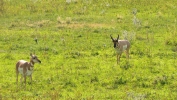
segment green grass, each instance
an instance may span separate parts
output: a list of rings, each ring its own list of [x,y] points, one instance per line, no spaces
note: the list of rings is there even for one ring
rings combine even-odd
[[[5,0],[0,0],[0,59],[1,57],[0,66],[0,99],[4,100],[13,99],[72,99],[76,100],[81,99],[91,100],[108,99],[114,100],[123,99],[139,99],[172,100],[176,100],[177,84],[177,62],[176,58],[177,54],[176,15],[177,17],[176,5],[177,5],[175,0],[160,0],[156,1],[152,0],[136,0],[132,1],[122,0],[96,0],[76,0],[66,4],[65,0],[61,1],[52,1],[48,0],[44,1],[36,0],[9,1]],[[18,60],[23,59],[29,61],[31,52],[36,54],[42,62],[41,64],[35,64],[32,85],[27,77],[27,86],[26,91],[22,85],[17,87],[16,82],[15,65]],[[110,37],[110,33],[115,37],[119,34],[122,40],[126,34],[131,43],[130,56],[129,62],[127,62],[125,54],[122,55],[120,64],[116,65],[116,55]],[[38,38],[38,43],[37,45],[33,39]],[[133,16],[133,11],[137,13]]]

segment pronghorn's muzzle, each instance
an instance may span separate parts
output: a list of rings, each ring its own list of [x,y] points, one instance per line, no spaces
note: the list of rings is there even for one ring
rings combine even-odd
[[[114,43],[114,48],[116,48],[116,43]]]
[[[38,59],[39,63],[41,63],[40,59],[39,61]]]
[[[114,44],[114,48],[117,48],[118,47],[118,43],[117,40],[113,42]]]

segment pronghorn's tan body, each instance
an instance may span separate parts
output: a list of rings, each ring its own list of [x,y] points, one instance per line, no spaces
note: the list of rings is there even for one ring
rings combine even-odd
[[[129,41],[125,40],[118,40],[118,44],[116,48],[115,48],[117,52],[117,53],[122,54],[122,52],[127,51],[129,51],[130,47],[130,45]]]
[[[24,77],[24,75],[29,76],[32,74],[33,70],[33,68],[34,64],[31,63],[24,60],[19,60],[16,65],[16,71],[18,71],[18,73],[22,74]]]
[[[118,39],[113,39],[112,36],[110,36],[114,44],[114,47],[116,51],[117,55],[117,65],[120,61],[120,58],[122,53],[125,51],[127,59],[129,59],[129,52],[130,46],[131,46],[129,41],[127,40],[119,40],[119,34],[117,38]]]
[[[32,81],[32,75],[35,62],[36,63],[41,63],[41,62],[37,57],[37,56],[30,54],[31,57],[30,62],[28,62],[24,60],[19,60],[16,65],[16,71],[17,79],[16,80],[18,85],[18,74],[20,73],[22,75],[21,78],[21,83],[24,76],[25,87],[26,85],[26,76],[30,76],[31,83]]]

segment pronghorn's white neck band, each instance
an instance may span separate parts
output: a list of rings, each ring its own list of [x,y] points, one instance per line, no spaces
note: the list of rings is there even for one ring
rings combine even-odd
[[[31,62],[31,66],[33,67],[34,66]]]

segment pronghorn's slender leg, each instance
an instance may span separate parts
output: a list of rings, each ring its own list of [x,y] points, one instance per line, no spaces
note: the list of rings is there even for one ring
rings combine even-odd
[[[16,66],[16,83],[18,86],[18,75],[19,73],[17,65]]]
[[[30,80],[32,85],[32,75],[30,75]]]
[[[117,64],[120,62],[118,61],[119,59],[119,55],[117,53]]]
[[[32,73],[30,76],[30,80],[31,82],[30,81],[31,87],[32,90]]]
[[[21,77],[20,82],[22,86],[23,82],[22,84],[23,79],[23,75],[21,75]]]
[[[24,75],[24,79],[25,87],[26,89],[26,75]]]
[[[20,73],[16,72],[16,82],[18,86],[18,74]]]
[[[129,50],[124,51],[126,52],[126,57],[129,61]]]
[[[121,54],[117,54],[117,64],[119,64],[120,60],[120,58]]]

